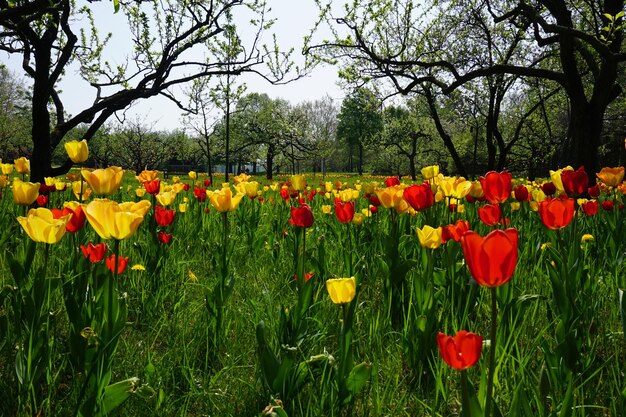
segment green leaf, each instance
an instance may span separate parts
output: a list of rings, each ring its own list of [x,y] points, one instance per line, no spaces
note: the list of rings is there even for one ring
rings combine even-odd
[[[358,394],[366,384],[369,380],[371,375],[372,365],[367,363],[361,363],[353,368],[346,379],[346,387],[352,396],[354,396]]]
[[[116,13],[119,11],[120,7],[119,0],[113,0],[114,10],[115,14]]]
[[[560,408],[559,417],[571,417],[573,413],[573,383],[571,378],[570,380],[567,391],[563,400]]]
[[[135,377],[109,385],[105,388],[102,403],[102,410],[104,411],[104,415],[109,414],[118,407],[140,388],[139,383],[139,379]]]

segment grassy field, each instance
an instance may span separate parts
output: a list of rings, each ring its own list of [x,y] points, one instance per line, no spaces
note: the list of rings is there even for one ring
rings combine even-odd
[[[237,208],[225,214],[195,197],[194,188],[205,188],[202,174],[196,181],[180,176],[190,189],[177,191],[169,209],[177,210],[172,225],[159,226],[153,212],[158,200],[147,193],[139,198],[134,190],[142,185],[128,172],[119,191],[108,198],[119,202],[145,200],[153,203],[134,235],[119,241],[118,256],[129,257],[126,271],[115,277],[102,262],[92,263],[84,257],[78,246],[103,241],[88,221],[81,230],[50,245],[32,242],[16,220],[27,209],[14,203],[9,183],[2,191],[0,218],[0,415],[239,416],[274,415],[305,416],[459,416],[463,404],[462,377],[468,376],[470,396],[475,396],[481,413],[487,396],[491,327],[495,293],[497,330],[493,386],[494,416],[626,416],[626,350],[620,290],[626,287],[624,258],[626,246],[622,192],[605,186],[597,201],[614,201],[614,210],[585,215],[577,202],[573,221],[558,231],[548,229],[530,205],[545,197],[535,193],[532,202],[510,199],[499,206],[519,235],[517,262],[511,281],[492,290],[476,283],[468,269],[461,244],[451,239],[434,250],[423,248],[415,230],[427,224],[439,228],[466,219],[471,229],[482,236],[503,225],[487,226],[479,218],[478,210],[485,202],[452,201],[447,197],[420,212],[378,206],[372,215],[375,190],[385,190],[384,178],[307,175],[305,190],[293,190],[294,179],[283,175],[270,182],[259,177],[256,198],[243,197]],[[460,373],[446,364],[438,351],[437,332],[453,335],[463,329],[485,337],[482,356],[476,365]],[[356,276],[357,288],[354,300],[343,306],[333,304],[325,286],[327,278]],[[363,214],[363,222],[340,223],[335,214],[334,199],[354,200],[355,212]],[[289,223],[300,198],[309,205],[315,222],[308,228]],[[62,207],[63,202],[77,199],[69,189],[50,193],[47,207]],[[173,235],[169,245],[158,240],[160,231]],[[115,239],[109,241],[107,256],[116,252]],[[118,390],[105,387],[125,380]],[[535,190],[539,185],[516,180]],[[281,197],[282,184],[291,196]],[[580,241],[586,233],[594,239]]]

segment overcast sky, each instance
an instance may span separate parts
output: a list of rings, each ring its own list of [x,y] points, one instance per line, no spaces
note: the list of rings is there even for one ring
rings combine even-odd
[[[283,97],[294,104],[302,101],[318,99],[328,95],[340,102],[345,93],[337,86],[337,69],[330,67],[321,67],[316,69],[307,77],[282,86],[271,85],[259,77],[240,77],[247,86],[247,92],[259,92],[266,93],[272,97]],[[308,34],[318,14],[317,8],[312,0],[267,0],[272,10],[270,15],[278,20],[269,31],[276,33],[278,43],[283,51],[292,47],[296,48],[294,54],[300,55],[303,37]],[[113,14],[111,2],[95,2],[88,5],[94,10],[96,18],[106,16],[105,23],[97,22],[103,38],[107,32],[113,32],[113,38],[107,47],[113,55],[106,55],[110,62],[115,63],[121,62],[131,48],[130,43],[126,41],[129,35],[126,19],[122,13]],[[177,106],[165,98],[156,97],[138,101],[128,113],[131,118],[139,117],[155,129],[168,130],[181,127],[181,113]],[[68,113],[75,114],[89,105],[95,95],[93,89],[80,80],[76,68],[69,68],[61,84],[62,97]],[[20,59],[3,54],[0,59],[19,76],[23,75]],[[78,0],[79,6],[83,2]]]

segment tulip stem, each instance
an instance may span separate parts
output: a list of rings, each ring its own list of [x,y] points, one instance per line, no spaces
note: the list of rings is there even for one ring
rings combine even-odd
[[[491,287],[491,294],[492,298],[491,303],[491,317],[490,340],[489,363],[489,369],[487,385],[487,389],[485,403],[485,417],[490,417],[492,405],[493,382],[495,371],[495,361],[497,329],[497,287]]]
[[[471,417],[471,407],[469,395],[467,375],[467,372],[464,368],[461,372],[461,379],[462,401],[462,407],[463,413],[465,417]]]

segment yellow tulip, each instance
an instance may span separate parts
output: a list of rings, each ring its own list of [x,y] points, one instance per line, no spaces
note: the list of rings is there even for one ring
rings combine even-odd
[[[355,199],[358,199],[359,193],[359,191],[351,189],[346,189],[344,190],[338,191],[338,195],[343,202],[346,202],[351,201]]]
[[[13,198],[15,203],[19,205],[25,205],[27,206],[33,203],[37,198],[39,194],[40,183],[34,183],[21,181],[19,178],[15,178],[13,182]]]
[[[531,191],[532,201],[534,201],[537,203],[539,203],[545,200],[547,197],[544,192],[540,189],[532,189]]]
[[[9,163],[2,163],[1,165],[0,163],[0,168],[2,172],[3,175],[8,175],[12,174],[14,169],[14,165]]]
[[[238,193],[242,193],[247,195],[250,198],[254,198],[257,196],[258,186],[259,186],[258,182],[254,181],[252,182],[242,182],[238,184],[237,183],[236,189]]]
[[[333,189],[333,183],[331,181],[327,181],[326,183],[325,181],[325,191],[327,192],[331,192]]]
[[[139,198],[143,198],[146,193],[146,191],[144,187],[137,187],[135,190],[135,195]]]
[[[46,186],[53,186],[55,185],[57,181],[56,178],[52,177],[44,177],[44,181]]]
[[[364,222],[365,218],[365,217],[362,213],[356,212],[358,213],[354,213],[352,221],[355,225],[360,225]]]
[[[216,210],[220,212],[227,212],[236,210],[241,200],[245,194],[243,193],[237,193],[234,197],[230,187],[221,188],[221,189],[217,191],[206,191],[207,195],[211,203]]]
[[[171,189],[173,192],[177,194],[184,190],[185,185],[182,183],[174,183],[171,187]]]
[[[140,173],[140,174],[136,176],[137,181],[141,183],[142,184],[145,182],[153,181],[153,180],[157,179],[159,172],[158,170],[145,170]]]
[[[189,171],[188,173],[188,177],[193,181],[197,180],[197,173],[194,171]]]
[[[33,241],[40,243],[44,243],[53,244],[58,242],[62,238],[66,231],[66,226],[73,214],[68,214],[55,220],[51,210],[44,208],[29,209],[26,217],[19,216],[17,219],[24,230]]]
[[[23,157],[21,157],[13,161],[15,162],[14,163],[15,169],[18,173],[22,174],[26,174],[30,173],[30,162],[27,158]]]
[[[238,175],[233,177],[234,182],[238,184],[245,182],[247,182],[251,177],[252,176],[245,174],[247,173],[242,173]]]
[[[437,165],[431,165],[433,166],[428,166],[421,169],[421,173],[424,180],[429,180],[435,177],[439,174],[439,166]]]
[[[417,228],[417,233],[419,241],[422,247],[429,249],[435,249],[439,247],[443,243],[442,236],[442,227],[434,228],[426,224],[423,228]]]
[[[403,189],[396,185],[396,186],[384,188],[385,189],[376,190],[376,194],[380,200],[381,204],[384,208],[393,208],[399,213],[403,213],[407,211],[409,207],[408,203],[403,199]]]
[[[70,141],[65,143],[64,146],[69,158],[75,163],[82,163],[88,159],[89,152],[87,143],[84,139],[81,141]]]
[[[484,192],[481,185],[480,181],[473,181],[470,189],[469,194],[472,197],[476,199],[480,199],[484,196]]]
[[[374,191],[376,187],[376,184],[368,182],[366,183],[362,183],[361,186],[361,192],[362,190],[364,194],[372,194]]]
[[[275,191],[279,190],[279,183],[278,183],[275,182],[270,185],[270,189],[273,191]]]
[[[187,203],[180,203],[178,206],[178,211],[181,213],[185,213],[187,210]]]
[[[573,170],[572,166],[567,166],[567,167],[560,169],[556,171],[550,170],[550,176],[551,180],[555,186],[558,194],[562,194],[566,191],[564,191],[564,187],[562,183],[561,176],[562,171],[567,170]]]
[[[291,178],[291,182],[293,189],[297,191],[301,191],[305,189],[306,185],[306,177],[303,175],[292,175]]]
[[[466,180],[462,177],[445,177],[439,181],[438,185],[439,189],[445,197],[453,197],[459,199],[464,198],[470,191],[472,187],[472,183]]]
[[[520,202],[515,201],[517,202],[512,202],[510,203],[510,207],[512,212],[520,210],[521,206]]]
[[[623,167],[617,167],[615,168],[603,167],[600,172],[595,175],[607,186],[615,187],[623,181],[625,172]]]
[[[99,236],[105,240],[110,239],[123,240],[129,238],[133,235],[144,218],[151,205],[149,201],[143,200],[137,203],[128,202],[119,204],[116,202],[106,199],[96,199],[87,205],[84,210],[87,219]]]
[[[594,239],[593,235],[589,234],[584,234],[581,238],[581,243],[584,243],[589,241],[593,241]]]
[[[82,184],[80,181],[76,181],[72,183],[72,190],[77,200],[80,199],[81,193],[81,184],[82,186],[82,200],[84,201],[88,199],[91,195],[92,191],[90,187],[86,184]]]
[[[0,176],[0,189],[3,188],[5,188],[8,184],[8,177],[4,175],[2,176]]]
[[[180,177],[178,176],[174,176],[172,177],[172,181],[175,185],[176,184],[180,183]]]
[[[116,166],[112,166],[107,168],[90,171],[86,169],[81,169],[81,173],[84,179],[95,193],[100,196],[107,196],[113,194],[119,189],[123,176],[124,172],[122,168]]]
[[[323,213],[326,214],[330,214],[332,210],[332,209],[331,205],[322,205],[321,208]]]
[[[166,207],[172,204],[174,201],[176,197],[176,192],[172,190],[173,191],[169,191],[157,194],[156,197],[157,201],[163,206]]]
[[[331,299],[333,303],[338,304],[346,304],[352,301],[356,294],[356,280],[354,276],[349,278],[340,278],[328,279],[326,282],[326,287]]]

